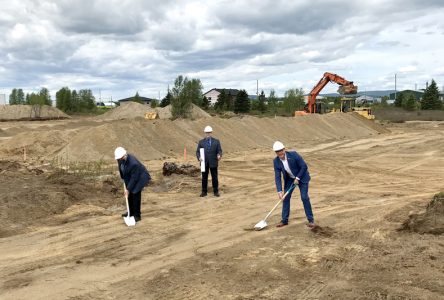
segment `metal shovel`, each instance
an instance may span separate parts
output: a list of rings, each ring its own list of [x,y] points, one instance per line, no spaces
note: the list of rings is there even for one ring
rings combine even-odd
[[[276,204],[266,216],[264,219],[257,223],[254,227],[254,229],[258,231],[263,229],[268,226],[266,220],[276,208],[286,197],[294,188],[297,185],[293,184],[287,191],[283,196]]]
[[[124,219],[124,221],[127,226],[135,226],[136,224],[136,222],[134,216],[130,216],[130,212],[129,208],[128,197],[125,192],[126,205],[127,209],[127,216],[122,218]],[[124,182],[124,190],[126,190],[126,186]]]

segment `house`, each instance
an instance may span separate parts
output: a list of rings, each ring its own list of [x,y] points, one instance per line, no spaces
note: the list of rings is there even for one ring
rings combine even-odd
[[[232,101],[234,102],[235,99],[239,91],[240,90],[235,89],[220,89],[214,88],[210,90],[203,94],[203,96],[207,98],[212,106],[217,102],[218,97],[222,92],[224,90],[226,94],[228,94]]]
[[[382,100],[382,99],[378,97],[374,97],[366,95],[361,95],[357,97],[356,98],[356,104],[361,105],[380,103]]]
[[[149,105],[150,105],[152,101],[158,101],[155,99],[139,96],[139,100],[143,103]],[[126,98],[118,100],[118,102],[121,104],[119,105],[124,105],[124,104],[129,102],[134,101],[134,96],[132,97]]]

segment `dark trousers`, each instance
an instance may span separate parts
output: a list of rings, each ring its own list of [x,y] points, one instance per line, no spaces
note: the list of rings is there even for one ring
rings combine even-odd
[[[205,172],[202,172],[202,193],[207,193],[208,187],[208,177],[210,171],[211,173],[212,183],[213,191],[214,193],[218,193],[218,169],[217,167],[213,168],[210,168],[208,164],[207,164],[205,168]]]
[[[301,183],[300,181],[298,186],[300,191],[300,194],[304,209],[307,220],[311,223],[314,222],[314,219],[311,205],[310,200],[308,193],[308,189],[309,185],[308,183]],[[282,222],[284,223],[288,223],[288,221],[290,210],[290,201],[292,194],[294,190],[287,195],[283,202],[282,211]],[[285,184],[285,186],[290,186],[292,185],[290,184]],[[289,187],[286,189],[287,191]]]
[[[141,215],[141,191],[138,191],[140,192],[134,194],[130,192],[129,191],[128,200],[129,208],[130,212],[130,216],[135,216],[140,217]]]

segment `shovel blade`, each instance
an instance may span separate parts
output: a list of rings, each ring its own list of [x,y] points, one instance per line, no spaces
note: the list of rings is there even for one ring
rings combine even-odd
[[[123,217],[124,221],[127,226],[135,226],[136,224],[135,218],[133,216],[129,216],[127,217]]]
[[[261,230],[268,226],[268,225],[265,220],[261,220],[261,221],[257,223],[254,227],[255,230]]]

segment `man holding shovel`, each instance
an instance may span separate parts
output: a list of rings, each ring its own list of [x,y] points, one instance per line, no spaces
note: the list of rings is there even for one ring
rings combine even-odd
[[[149,183],[151,179],[150,175],[144,165],[138,161],[136,157],[130,154],[122,147],[117,147],[114,152],[118,165],[120,176],[124,181],[125,185],[124,193],[128,200],[129,211],[129,216],[133,216],[136,222],[141,221],[141,190]],[[124,213],[121,217],[127,217],[128,213]]]
[[[307,165],[301,156],[295,151],[287,151],[282,143],[277,140],[273,145],[273,149],[276,153],[276,157],[274,160],[275,181],[279,198],[282,199],[284,193],[282,189],[281,176],[284,178],[284,190],[286,191],[290,189],[293,184],[298,185],[305,212],[308,222],[307,226],[312,229],[316,226],[314,220],[310,200],[308,193],[308,189],[310,178]],[[282,227],[288,225],[288,221],[290,210],[290,201],[293,189],[291,190],[283,201],[282,214],[281,222],[276,227]]]
[[[202,182],[202,189],[200,197],[204,197],[207,196],[208,178],[209,172],[211,172],[213,190],[214,196],[218,197],[220,196],[218,186],[218,162],[222,156],[222,151],[221,146],[219,140],[211,136],[213,131],[211,126],[206,126],[204,130],[206,137],[199,141],[196,152],[197,159],[201,162]]]

